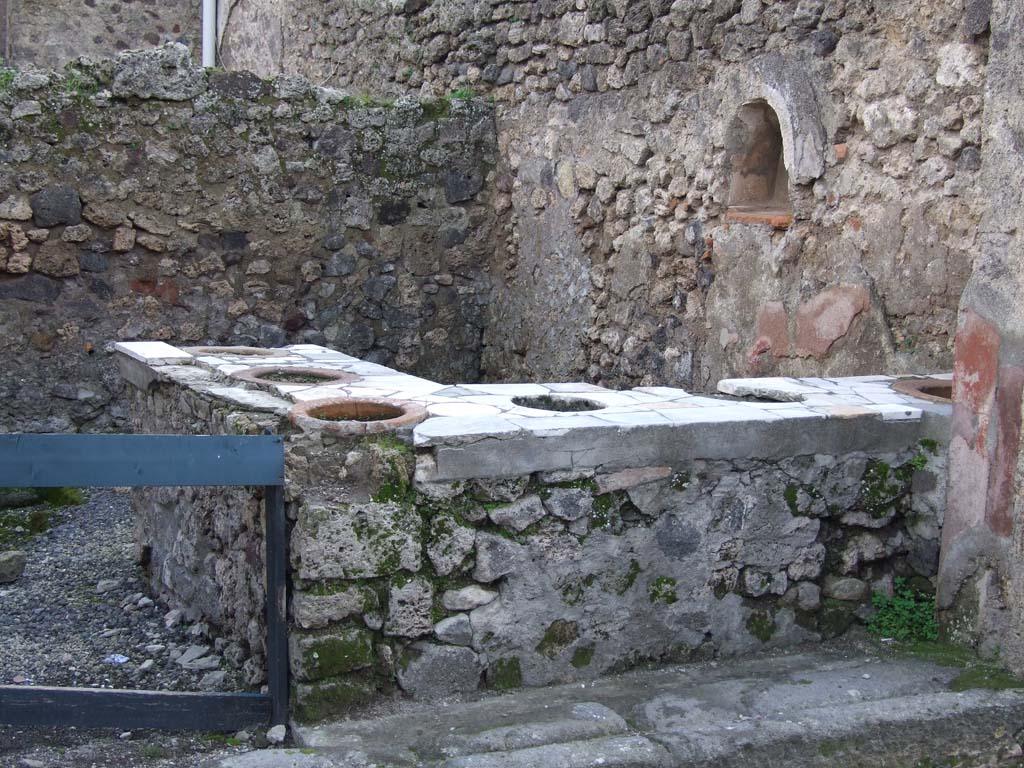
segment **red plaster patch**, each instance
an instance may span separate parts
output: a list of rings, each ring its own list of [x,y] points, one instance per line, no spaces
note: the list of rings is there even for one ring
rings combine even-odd
[[[152,295],[161,298],[170,304],[177,305],[180,295],[180,291],[175,281],[171,280],[162,281],[158,281],[151,279],[136,279],[131,282],[130,287],[132,291],[147,296]]]
[[[990,461],[985,519],[989,527],[997,536],[1009,537],[1013,531],[1014,478],[1018,460],[1020,443],[1022,395],[1024,391],[1024,368],[1005,366],[998,370],[998,383],[995,394],[994,425],[996,430],[995,442]]]
[[[955,350],[953,398],[957,405],[966,407],[974,414],[989,413],[998,372],[998,360],[1000,341],[998,332],[993,325],[968,308],[964,313],[955,341]]]
[[[768,347],[776,357],[788,356],[789,352],[788,314],[782,302],[768,302],[760,309],[757,320],[757,333],[759,338],[758,343],[763,339],[767,341]]]
[[[821,292],[808,301],[801,304],[797,311],[796,320],[795,354],[799,356],[813,356],[820,359],[825,356],[836,341],[846,335],[854,319],[869,306],[869,298],[867,292],[861,285],[840,285]]]

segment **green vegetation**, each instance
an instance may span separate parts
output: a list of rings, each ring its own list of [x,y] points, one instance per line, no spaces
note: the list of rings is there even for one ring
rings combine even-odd
[[[521,666],[518,657],[503,659],[498,659],[491,666],[488,675],[490,686],[495,689],[504,690],[522,687],[522,675]]]
[[[72,488],[0,488],[0,545],[15,547],[51,528],[57,519],[57,510],[64,507],[80,505],[85,502],[85,496],[80,490]]]
[[[536,647],[537,652],[552,659],[565,648],[578,639],[579,635],[577,622],[558,619],[550,624],[543,637]]]
[[[886,517],[909,493],[909,485],[914,469],[912,458],[908,463],[894,470],[885,462],[878,460],[870,460],[861,482],[860,503],[864,511],[877,519]]]
[[[170,757],[170,752],[165,748],[163,746],[151,744],[144,744],[140,749],[140,753],[142,757],[148,760],[158,760],[165,759]]]
[[[637,559],[631,559],[629,568],[627,572],[622,578],[615,591],[620,596],[625,594],[634,584],[638,576],[643,571]]]
[[[660,576],[653,580],[649,588],[649,598],[651,603],[662,602],[666,604],[672,604],[678,602],[678,596],[676,592],[677,583],[676,579],[665,576]]]
[[[799,486],[795,484],[788,484],[784,492],[784,497],[791,514],[795,515],[799,514],[797,502]]]
[[[573,667],[580,669],[587,667],[591,663],[595,650],[594,646],[590,645],[577,648],[572,657],[570,662]]]
[[[310,722],[320,720],[330,716],[335,716],[370,701],[377,693],[377,684],[369,674],[352,674],[317,683],[310,686],[301,698],[296,701],[294,709],[297,718]]]
[[[1011,674],[996,663],[979,658],[971,649],[961,646],[929,640],[900,643],[894,648],[897,655],[909,656],[932,662],[941,666],[961,668],[961,673],[950,682],[950,690],[958,692],[974,689],[1003,690],[1024,688],[1024,681]]]
[[[372,635],[364,630],[354,629],[340,636],[325,636],[302,649],[302,662],[309,674],[315,679],[337,675],[370,666],[374,659]]]
[[[349,96],[344,97],[340,102],[342,107],[346,109],[363,108],[390,108],[394,106],[394,99],[380,98],[373,96],[367,92],[364,92],[357,97]]]
[[[751,634],[762,642],[767,642],[774,634],[776,627],[774,616],[770,611],[756,611],[751,614],[746,623],[746,627]]]
[[[686,471],[681,471],[674,474],[671,479],[670,483],[671,489],[682,492],[686,490],[690,485],[692,479],[690,473]]]
[[[9,68],[0,68],[0,93],[6,93],[11,89],[14,79],[17,73],[16,70]]]
[[[955,692],[960,692],[973,689],[1004,690],[1024,688],[1024,680],[1021,680],[1002,668],[991,664],[978,664],[969,667],[950,683],[950,689]]]
[[[466,101],[467,100],[471,100],[475,98],[476,94],[474,90],[470,88],[464,87],[465,88],[460,88],[452,92],[451,97],[453,99]]]
[[[938,626],[936,620],[934,598],[912,589],[903,578],[897,578],[894,587],[894,593],[891,597],[876,591],[871,600],[877,612],[868,623],[868,628],[871,633],[881,637],[888,637],[903,641],[909,640],[932,641],[938,638]]]

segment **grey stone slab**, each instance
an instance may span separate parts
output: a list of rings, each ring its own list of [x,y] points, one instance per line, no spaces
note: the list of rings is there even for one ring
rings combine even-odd
[[[584,685],[569,684],[437,704],[402,702],[388,715],[309,726],[296,726],[293,733],[305,756],[330,758],[331,762],[310,764],[345,768],[374,765],[378,768],[528,766],[535,768],[562,766],[654,765],[748,767],[754,754],[758,763],[773,768],[822,766],[822,746],[843,742],[849,764],[876,765],[878,760],[853,760],[859,755],[885,756],[918,747],[920,755],[941,756],[942,751],[985,742],[998,727],[1012,732],[1024,713],[1024,691],[949,691],[949,685],[960,670],[913,658],[894,658],[870,646],[826,646],[814,651],[632,672],[600,679]],[[212,763],[220,768],[268,768],[264,752]],[[673,756],[666,764],[664,752],[648,745],[663,745]]]
[[[519,476],[534,472],[589,468],[611,471],[635,467],[673,465],[697,459],[779,459],[791,456],[816,454],[837,455],[858,451],[881,453],[905,449],[924,437],[948,431],[948,421],[938,421],[927,427],[919,420],[886,422],[874,415],[848,419],[814,418],[772,418],[738,420],[728,417],[723,420],[623,428],[613,426],[543,436],[526,433],[498,438],[485,436],[469,445],[435,445],[431,475],[422,479],[436,481]]]
[[[466,418],[462,417],[438,417],[429,419],[416,427],[414,431],[414,441],[417,446],[427,446],[437,444],[452,444],[471,443],[484,438],[496,436],[509,436],[521,431],[521,427],[502,417],[496,416]]]
[[[212,395],[232,403],[255,411],[285,414],[291,409],[292,404],[286,400],[276,397],[264,392],[236,387],[210,387],[207,391]]]
[[[439,645],[427,642],[418,642],[405,651],[397,672],[398,683],[401,688],[415,697],[428,698],[455,693],[467,693],[475,691],[480,685],[483,667],[476,653],[471,648],[449,645]]]
[[[542,765],[563,768],[670,768],[673,760],[663,747],[642,736],[624,736],[603,738],[542,746],[519,750],[480,754],[450,759],[440,764],[440,768],[538,768]]]

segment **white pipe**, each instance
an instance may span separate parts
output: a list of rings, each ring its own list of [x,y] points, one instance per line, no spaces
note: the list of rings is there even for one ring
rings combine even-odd
[[[217,0],[203,0],[202,13],[202,65],[207,68],[216,67],[216,36],[217,14]]]

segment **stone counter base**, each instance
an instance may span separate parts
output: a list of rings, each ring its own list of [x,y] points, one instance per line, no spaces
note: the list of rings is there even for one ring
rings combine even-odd
[[[891,591],[896,577],[932,590],[944,507],[945,407],[906,400],[869,404],[889,397],[887,379],[767,381],[759,395],[790,399],[780,403],[702,398],[661,388],[617,393],[590,386],[587,399],[634,402],[581,413],[543,412],[492,385],[446,387],[316,347],[281,349],[274,365],[315,366],[357,374],[359,382],[255,384],[230,375],[267,361],[201,357],[124,345],[123,369],[139,389],[136,425],[150,431],[255,432],[268,426],[286,434],[287,498],[291,532],[290,648],[297,717],[308,721],[328,716],[396,690],[420,698],[586,679],[648,661],[680,661],[743,653],[841,634],[871,616],[871,593]],[[148,553],[154,588],[240,637],[259,654],[262,545],[256,500],[204,492],[140,499],[139,549]],[[377,435],[340,435],[327,430],[300,431],[285,418],[293,403],[360,390],[379,398],[420,402],[430,416],[417,426]],[[658,422],[656,417],[685,410],[687,420]],[[556,390],[588,385],[506,385]],[[480,406],[494,408],[482,430]],[[504,453],[508,472],[494,470]],[[860,406],[835,401],[861,397]]]

